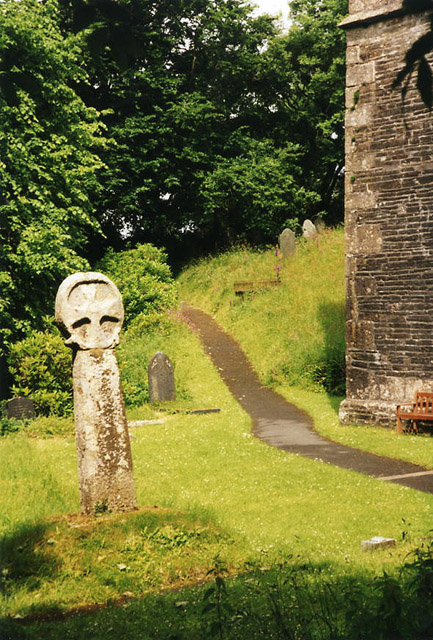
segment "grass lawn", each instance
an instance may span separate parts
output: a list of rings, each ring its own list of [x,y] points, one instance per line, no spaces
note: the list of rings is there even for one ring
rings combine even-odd
[[[146,393],[143,383],[149,358],[157,349],[166,352],[174,363],[178,396],[177,402],[128,409],[130,420],[162,418],[163,424],[147,424],[130,429],[139,510],[129,514],[104,514],[94,518],[80,516],[75,446],[71,419],[41,418],[25,423],[20,431],[0,438],[0,640],[94,639],[193,640],[213,638],[233,640],[277,639],[304,640],[424,640],[433,636],[433,617],[422,604],[433,597],[431,537],[433,496],[271,448],[251,435],[249,418],[234,400],[202,350],[197,337],[174,319],[173,328],[158,335],[128,337],[119,353],[127,394]],[[319,243],[301,245],[296,258],[283,266],[281,287],[241,300],[233,300],[233,281],[268,278],[280,258],[271,251],[260,253],[243,250],[193,266],[179,278],[183,298],[209,311],[237,337],[264,381],[313,416],[317,429],[328,437],[358,447],[433,467],[433,439],[425,437],[399,436],[390,430],[340,426],[336,415],[340,399],[317,389],[326,359],[335,357],[341,346],[342,272],[342,236],[340,231],[327,234]],[[361,552],[361,541],[377,535],[396,538],[397,546],[370,553]],[[188,413],[191,408],[220,408],[220,413],[201,415]],[[316,368],[304,368],[311,361]]]
[[[212,637],[209,632],[216,609],[209,608],[203,622],[199,622],[204,600],[203,581],[212,580],[222,564],[228,575],[248,575],[230,584],[231,593],[243,602],[247,592],[254,601],[255,570],[263,579],[263,570],[283,564],[285,575],[293,575],[293,567],[311,565],[310,578],[316,571],[334,584],[356,579],[369,580],[385,571],[393,575],[408,553],[422,542],[432,524],[433,496],[376,480],[276,450],[251,437],[248,417],[232,398],[192,334],[180,325],[170,340],[177,372],[182,372],[185,393],[178,406],[133,409],[131,418],[163,417],[164,423],[131,429],[134,467],[140,511],[132,514],[86,518],[79,516],[75,445],[72,435],[47,436],[45,419],[42,437],[34,437],[38,425],[0,440],[1,487],[1,608],[5,637],[17,638],[84,637],[83,625],[95,626],[93,638],[116,637],[121,623],[136,638],[176,637],[168,622],[176,618],[184,638]],[[110,609],[58,622],[37,621],[37,616],[49,616],[85,605],[112,602],[125,599],[119,610]],[[398,539],[397,547],[371,554],[361,553],[360,542],[376,534]],[[220,414],[196,415],[185,413],[185,406],[220,407]],[[331,411],[325,395],[317,395],[315,405],[325,421]],[[32,624],[21,625],[13,616],[34,616]],[[119,622],[125,614],[129,622]]]

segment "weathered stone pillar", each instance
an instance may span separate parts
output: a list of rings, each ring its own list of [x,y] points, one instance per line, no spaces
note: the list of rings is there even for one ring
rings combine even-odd
[[[414,80],[403,104],[399,90],[392,90],[391,86],[398,72],[403,67],[405,52],[429,27],[428,13],[405,15],[401,10],[402,0],[350,0],[350,15],[343,23],[347,33],[346,150],[346,185],[345,220],[347,244],[347,398],[339,410],[342,422],[395,424],[396,403],[411,399],[418,388],[433,391],[433,119],[419,97]]]
[[[81,512],[90,515],[107,510],[112,511],[128,511],[137,508],[129,438],[118,369],[114,348],[118,343],[118,339],[123,320],[123,307],[120,293],[114,284],[103,274],[92,272],[72,274],[62,283],[56,296],[56,321],[70,334],[66,344],[75,349],[73,369],[74,407],[80,488]]]

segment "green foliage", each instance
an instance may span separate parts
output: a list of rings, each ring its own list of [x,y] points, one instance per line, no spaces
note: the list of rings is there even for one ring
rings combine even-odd
[[[0,255],[1,315],[0,342],[5,343],[22,336],[32,328],[40,328],[43,315],[52,311],[55,291],[61,280],[72,271],[88,267],[83,253],[90,235],[98,233],[98,225],[92,215],[91,199],[98,187],[97,174],[102,165],[96,153],[102,145],[101,130],[96,111],[87,107],[77,95],[73,87],[87,79],[81,64],[79,40],[75,37],[64,38],[56,25],[57,13],[55,2],[40,3],[35,0],[5,1],[0,7],[0,50],[2,83],[0,89],[0,140],[2,160],[0,164]]]
[[[349,610],[346,614],[352,628],[350,638],[354,640],[361,640],[373,638],[380,640],[410,639],[415,638],[422,640],[431,637],[433,629],[433,617],[431,609],[424,604],[430,601],[433,593],[433,546],[431,540],[427,539],[410,553],[405,563],[401,566],[398,574],[394,575],[386,571],[375,579],[370,592],[364,589],[360,594],[361,598]]]
[[[340,217],[341,190],[338,185],[342,158],[342,122],[344,70],[343,33],[336,26],[345,9],[345,0],[324,0],[319,6],[309,0],[292,2],[293,25],[288,35],[280,35],[271,17],[253,17],[250,4],[228,0],[164,0],[156,4],[150,0],[87,2],[83,0],[5,1],[0,10],[0,47],[2,83],[0,91],[0,126],[3,164],[0,168],[0,218],[0,282],[1,342],[8,344],[41,327],[42,317],[52,309],[55,291],[62,279],[73,271],[88,268],[107,245],[124,246],[126,235],[135,243],[144,239],[188,255],[243,239],[261,243],[273,241],[278,230],[318,213]],[[127,311],[137,317],[140,294],[132,290]],[[110,143],[101,135],[106,130]]]
[[[217,556],[213,567],[208,571],[207,576],[213,578],[213,584],[204,591],[203,598],[203,604],[202,613],[206,626],[206,636],[210,638],[218,638],[218,640],[222,640],[226,637],[225,630],[228,616],[234,612],[234,610],[228,601],[226,579],[228,575],[228,570]]]
[[[32,437],[49,438],[54,436],[69,437],[73,437],[75,434],[73,417],[69,415],[61,417],[53,412],[50,405],[50,416],[39,416],[27,421],[27,424],[22,429],[24,432]]]
[[[25,422],[16,420],[14,419],[10,419],[4,416],[0,416],[0,437],[13,433],[19,432],[21,426],[26,424]]]
[[[163,547],[173,550],[178,549],[187,545],[198,538],[204,531],[204,529],[199,529],[187,530],[183,528],[175,527],[169,524],[164,526],[155,528],[150,530],[146,526],[142,531],[142,535],[146,541],[160,548]]]
[[[343,187],[341,174],[344,163],[344,102],[345,80],[345,36],[338,24],[347,14],[348,4],[347,0],[293,0],[290,4],[290,17],[294,21],[287,34],[274,38],[263,55],[262,66],[262,86],[261,99],[271,113],[268,126],[268,136],[272,136],[278,148],[288,143],[296,145],[300,153],[298,161],[301,172],[292,174],[296,185],[309,193],[313,193],[317,196],[306,201],[300,212],[302,219],[313,217],[323,211],[331,223],[341,222],[343,215]]]
[[[117,253],[110,249],[99,263],[97,268],[108,275],[117,285],[122,295],[125,312],[125,324],[126,332],[117,351],[121,375],[124,398],[127,406],[138,406],[149,401],[149,394],[147,376],[147,364],[156,351],[161,350],[161,344],[173,331],[173,322],[165,313],[175,305],[177,300],[176,290],[170,269],[166,262],[166,253],[150,244],[142,244],[133,249]]]
[[[11,394],[34,398],[36,411],[39,415],[48,415],[52,413],[62,416],[70,414],[72,410],[72,403],[71,350],[67,348],[58,332],[48,331],[43,332],[37,331],[32,332],[24,339],[11,346],[8,358],[9,370],[13,380]]]
[[[116,253],[110,250],[97,267],[115,280],[122,294],[125,308],[125,325],[129,329],[122,339],[123,345],[119,350],[119,355],[126,405],[138,405],[148,401],[146,364],[158,348],[158,340],[172,331],[173,323],[164,313],[176,303],[175,286],[166,259],[165,253],[151,245],[141,245],[132,250]],[[31,332],[26,338],[11,345],[8,359],[9,369],[13,382],[11,394],[33,397],[35,401],[37,414],[68,416],[72,410],[71,350],[65,346],[58,331],[51,326],[44,332]],[[142,359],[141,366],[137,367],[137,354]]]
[[[198,588],[185,588],[127,602],[121,607],[109,607],[98,613],[94,612],[71,616],[58,623],[26,621],[32,640],[55,640],[61,633],[80,638],[82,630],[92,628],[95,640],[118,637],[121,632],[127,637],[157,640],[205,640],[212,638],[231,640],[381,640],[427,640],[431,637],[433,626],[428,593],[416,593],[412,590],[409,573],[416,579],[432,572],[428,567],[432,557],[431,552],[421,565],[402,566],[400,572],[386,573],[375,577],[370,574],[345,575],[342,571],[324,564],[291,557],[269,568],[253,562],[244,576],[230,580],[220,562],[209,570],[207,577],[213,577],[212,585],[205,584]],[[51,533],[47,527],[40,526],[32,531],[23,529],[18,539],[20,552],[14,550],[8,538],[3,545],[5,560],[16,559],[17,566],[12,574],[4,567],[0,582],[6,592],[10,591],[14,576],[23,584],[30,584],[32,573],[38,570],[47,578],[56,568],[46,540]],[[92,531],[81,536],[77,542],[80,547],[100,552],[101,536]],[[9,618],[6,628],[12,638],[21,627]],[[29,545],[44,550],[29,559]],[[124,563],[117,566],[126,574],[132,568]]]
[[[118,4],[108,0],[89,5],[83,0],[59,0],[63,32],[83,34],[83,56],[93,83],[80,85],[79,90],[86,103],[98,108],[115,143],[101,154],[106,166],[101,178],[103,187],[96,202],[98,218],[110,242],[120,244],[126,232],[135,241],[144,239],[188,255],[192,243],[196,252],[229,245],[238,239],[269,242],[287,220],[309,217],[323,211],[341,218],[342,191],[339,178],[343,160],[344,65],[344,34],[337,26],[347,9],[347,0],[330,0],[320,3],[304,0],[292,4],[293,25],[287,36],[279,34],[274,20],[268,16],[253,17],[250,3],[230,0],[164,1],[156,5],[148,0]]]
[[[148,0],[118,4],[108,0],[90,6],[82,0],[59,0],[64,33],[82,33],[86,43],[83,55],[93,83],[79,87],[83,98],[102,112],[110,135],[117,143],[102,154],[107,168],[102,176],[103,188],[97,201],[98,215],[104,230],[112,242],[119,242],[119,235],[127,231],[137,240],[145,240],[171,247],[184,239],[179,229],[201,216],[201,203],[198,197],[203,173],[213,169],[217,153],[223,153],[226,141],[231,132],[248,123],[249,109],[254,103],[251,96],[262,48],[275,31],[271,18],[253,18],[249,4],[227,0],[164,0],[156,4]]]
[[[250,4],[225,0],[164,0],[156,5],[150,0],[88,3],[84,0],[5,1],[0,10],[0,47],[2,83],[0,91],[0,126],[3,164],[0,168],[1,212],[0,281],[1,342],[8,344],[41,327],[44,314],[51,312],[55,291],[62,279],[73,271],[88,268],[106,244],[123,247],[126,235],[134,242],[153,240],[185,255],[232,243],[240,239],[270,243],[283,225],[297,226],[298,220],[323,212],[338,219],[341,213],[342,118],[344,73],[344,36],[336,26],[345,11],[345,0],[298,0],[292,3],[293,26],[287,35],[280,35],[271,17],[253,17]],[[129,286],[128,312],[137,317],[140,295]],[[101,135],[106,129],[110,143]]]
[[[5,436],[20,432],[31,437],[49,438],[53,436],[64,436],[69,437],[74,435],[74,425],[72,417],[61,417],[55,414],[53,410],[56,406],[56,402],[50,399],[47,405],[47,411],[53,415],[47,416],[41,416],[30,419],[21,420],[13,419],[9,419],[5,417],[0,418],[0,436]]]
[[[333,354],[328,353],[323,355],[319,361],[311,364],[311,368],[307,369],[305,378],[310,379],[326,391],[338,396],[345,395],[346,386],[345,357],[344,350],[339,350],[335,349]]]
[[[133,328],[138,331],[144,331],[158,326],[159,318],[163,324],[161,314],[176,305],[176,292],[170,269],[166,262],[167,256],[163,251],[149,244],[143,244],[129,250],[117,253],[112,250],[108,251],[96,268],[110,277],[118,287],[122,295],[125,312],[125,326]]]
[[[204,204],[203,211],[203,219],[200,223],[200,229],[206,228],[213,229],[226,245],[241,241],[255,240],[257,244],[277,236],[287,224],[296,225],[299,219],[315,203],[320,200],[319,195],[300,186],[302,154],[300,147],[289,143],[284,147],[276,148],[271,140],[254,141],[245,137],[240,143],[240,154],[233,157],[217,159],[215,169],[204,176],[201,192]]]

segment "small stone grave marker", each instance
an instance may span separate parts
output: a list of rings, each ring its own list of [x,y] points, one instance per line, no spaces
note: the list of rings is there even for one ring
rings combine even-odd
[[[7,417],[21,420],[24,419],[30,419],[34,417],[35,413],[35,404],[33,399],[19,396],[11,399],[6,403],[7,411]]]
[[[203,414],[220,413],[221,411],[221,409],[217,408],[210,408],[208,409],[198,409],[189,411],[190,414]]]
[[[381,548],[386,548],[396,546],[396,540],[392,538],[388,538],[379,536],[375,536],[370,539],[361,542],[361,548],[365,551]]]
[[[317,230],[315,226],[312,221],[307,219],[308,220],[305,220],[302,227],[303,231],[303,237],[308,238],[312,238],[316,236],[317,234]]]
[[[164,424],[164,420],[160,419],[152,419],[150,420],[144,420],[128,421],[128,427],[132,428],[137,427],[151,425],[155,425]]]
[[[176,395],[173,365],[167,355],[158,351],[151,359],[148,366],[148,379],[150,398],[151,402],[173,401],[176,400]]]
[[[295,254],[296,246],[295,233],[291,230],[287,228],[282,231],[279,237],[279,242],[280,250],[283,260]]]
[[[316,217],[313,219],[313,223],[316,229],[317,233],[321,233],[326,229],[326,225],[324,220],[320,217]]]

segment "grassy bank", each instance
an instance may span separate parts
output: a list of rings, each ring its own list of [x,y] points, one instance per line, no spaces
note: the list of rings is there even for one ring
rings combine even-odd
[[[244,248],[201,261],[185,270],[178,279],[181,297],[214,315],[219,322],[237,337],[265,384],[295,384],[314,391],[323,385],[330,390],[342,387],[345,345],[344,311],[345,307],[343,230],[326,232],[310,242],[300,240],[295,257],[284,260],[271,248],[266,251],[254,251]],[[234,295],[235,282],[259,282],[277,278],[278,274],[281,285],[255,294]]]

